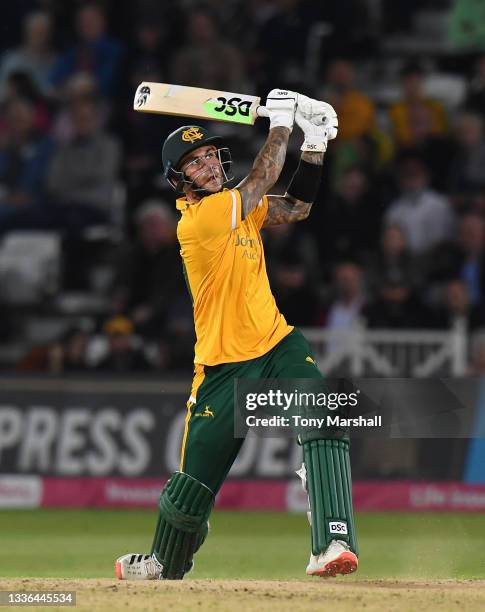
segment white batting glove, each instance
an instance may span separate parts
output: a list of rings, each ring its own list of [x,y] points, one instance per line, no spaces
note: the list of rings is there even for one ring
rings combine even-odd
[[[316,125],[321,125],[327,128],[328,135],[327,138],[329,140],[333,139],[337,136],[338,128],[338,120],[337,115],[333,107],[329,104],[325,102],[313,99],[299,93],[298,98],[298,109],[305,119],[309,120]]]
[[[298,109],[295,118],[296,123],[300,127],[304,134],[304,141],[301,147],[301,151],[316,152],[326,152],[328,140],[329,139],[328,130],[324,125],[316,125],[305,117]]]
[[[277,89],[273,89],[268,95],[265,106],[268,112],[270,123],[270,129],[277,127],[287,127],[291,132],[294,123],[298,94],[292,91]]]

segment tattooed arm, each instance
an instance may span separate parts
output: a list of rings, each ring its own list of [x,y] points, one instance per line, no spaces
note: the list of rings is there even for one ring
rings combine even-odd
[[[283,196],[273,195],[268,195],[268,211],[263,226],[264,227],[288,223],[292,223],[306,219],[310,212],[313,203],[300,201],[287,193]],[[304,152],[300,155],[302,160],[317,165],[323,165],[324,153]]]
[[[247,177],[236,187],[241,195],[242,205],[242,219],[246,218],[251,211],[256,207],[261,199],[276,182],[280,174],[284,164],[290,131],[287,127],[276,127],[270,130],[267,140],[256,157],[252,169]]]

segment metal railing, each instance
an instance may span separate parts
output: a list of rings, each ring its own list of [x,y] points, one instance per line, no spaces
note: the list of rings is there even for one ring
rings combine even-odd
[[[451,329],[444,331],[367,329],[361,321],[346,329],[340,330],[329,330],[321,328],[307,328],[303,331],[315,354],[320,369],[325,375],[342,376],[401,377],[464,376],[467,366],[468,343],[466,324],[464,320],[457,320]]]

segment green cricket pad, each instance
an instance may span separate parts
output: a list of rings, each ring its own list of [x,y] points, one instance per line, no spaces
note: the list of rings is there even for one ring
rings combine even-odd
[[[215,497],[212,491],[205,485],[194,478],[182,472],[176,472],[169,480],[161,494],[159,515],[151,552],[163,566],[162,579],[182,579],[185,573],[190,570],[194,554],[204,542],[208,532],[208,518],[213,508]]]
[[[307,477],[307,490],[311,513],[312,552],[316,556],[326,549],[332,540],[342,540],[348,543],[352,550],[358,555],[358,547],[356,539],[353,511],[351,473],[349,453],[349,441],[342,439],[320,439],[303,442],[303,454]]]

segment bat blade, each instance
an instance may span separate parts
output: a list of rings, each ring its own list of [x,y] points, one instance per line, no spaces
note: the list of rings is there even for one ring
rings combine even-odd
[[[259,97],[229,92],[163,83],[143,82],[138,86],[135,94],[133,107],[135,111],[142,112],[180,116],[253,125],[258,116],[258,106],[260,109],[259,114],[262,115]]]

